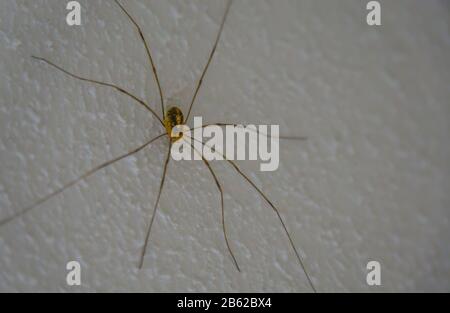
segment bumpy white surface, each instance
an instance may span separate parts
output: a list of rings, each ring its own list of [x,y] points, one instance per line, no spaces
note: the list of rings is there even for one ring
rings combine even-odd
[[[382,27],[369,27],[365,22],[365,1],[276,1],[234,1],[218,50],[199,96],[194,113],[208,122],[223,121],[280,124],[283,133],[309,136],[308,142],[281,146],[281,167],[275,173],[259,173],[257,163],[241,164],[279,207],[319,291],[450,291],[450,144],[450,60],[449,7],[445,1],[382,1]],[[111,166],[0,229],[0,291],[311,291],[274,213],[251,188],[224,163],[213,164],[226,189],[227,230],[243,273],[236,272],[225,247],[220,224],[219,197],[212,180],[201,162],[171,163],[143,271],[136,268],[159,179],[166,146],[163,140],[135,156]],[[96,165],[133,148],[161,131],[157,122],[135,102],[110,89],[82,83],[31,59],[29,55],[43,56],[78,74],[122,85],[159,108],[157,89],[148,67],[144,50],[133,27],[112,1],[82,1],[82,27],[68,27],[65,22],[65,0],[1,0],[0,13],[0,218],[5,218]],[[140,23],[151,45],[166,96],[185,108],[213,42],[224,7],[223,1],[155,1],[133,0],[125,4]],[[382,287],[366,286],[366,263],[370,260],[380,260],[382,267]],[[66,265],[69,260],[78,260],[82,267],[82,287],[66,286]]]

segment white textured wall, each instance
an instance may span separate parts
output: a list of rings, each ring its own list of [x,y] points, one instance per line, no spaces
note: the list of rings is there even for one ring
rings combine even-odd
[[[309,141],[295,145],[281,144],[281,168],[273,173],[260,173],[256,164],[241,164],[279,207],[319,291],[450,291],[450,102],[450,59],[449,6],[447,1],[382,1],[382,27],[368,27],[365,22],[365,1],[282,1],[235,1],[224,29],[223,37],[194,109],[208,122],[223,121],[280,124],[283,133],[309,136]],[[222,238],[218,193],[209,174],[201,162],[172,163],[143,271],[136,268],[165,156],[163,140],[134,157],[116,164],[40,206],[27,215],[0,228],[0,291],[311,291],[273,211],[224,163],[213,164],[226,188],[227,230],[243,273],[235,271]],[[65,24],[65,1],[1,0],[0,11],[0,218],[5,218],[96,165],[133,148],[159,132],[159,125],[145,110],[113,90],[82,83],[30,58],[30,54],[46,57],[72,71],[96,79],[119,83],[157,107],[158,96],[142,45],[129,21],[111,1],[83,1],[82,27],[70,27]],[[185,108],[213,42],[224,7],[223,1],[156,1],[132,0],[125,4],[142,25],[151,46],[166,96]],[[78,260],[82,266],[82,287],[68,287],[65,282],[67,261]],[[365,282],[367,261],[378,260],[382,266],[382,287],[368,287]]]

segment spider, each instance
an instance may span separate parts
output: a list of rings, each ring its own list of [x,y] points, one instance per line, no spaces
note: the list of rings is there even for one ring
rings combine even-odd
[[[145,48],[149,63],[159,92],[161,116],[143,100],[117,85],[79,76],[42,57],[32,56],[34,60],[40,61],[76,79],[96,85],[112,88],[129,97],[142,106],[155,117],[165,131],[136,148],[126,153],[116,157],[93,168],[77,178],[69,182],[9,217],[0,222],[0,227],[22,216],[81,181],[112,164],[131,156],[146,148],[159,139],[166,138],[168,143],[167,152],[163,166],[163,170],[156,199],[153,208],[139,261],[138,268],[142,269],[150,237],[152,226],[154,222],[163,188],[169,163],[172,144],[178,140],[185,139],[182,133],[174,136],[171,130],[180,125],[184,125],[188,123],[194,104],[207,72],[215,53],[233,0],[227,0],[225,9],[215,41],[197,84],[185,117],[180,107],[174,106],[165,110],[164,95],[149,45],[139,25],[123,5],[118,0],[114,0],[120,10],[125,14],[136,29]],[[278,209],[259,187],[247,176],[235,162],[227,158],[221,153],[212,149],[213,152],[222,154],[222,156],[241,177],[248,182],[251,186],[265,201],[273,210],[277,216],[299,263],[305,275],[312,290],[317,291],[296,248],[292,238]],[[223,189],[216,173],[209,163],[194,146],[190,143],[195,153],[200,154],[201,158],[211,175],[220,194],[221,217],[222,227],[225,242],[233,263],[237,270],[241,271],[228,239],[225,222]],[[215,123],[201,126],[204,128],[210,126],[217,126],[221,127],[229,125],[237,126],[233,123]],[[279,139],[294,140],[305,140],[306,137],[280,136]],[[209,146],[200,140],[199,142],[204,146]],[[192,140],[198,140],[189,136]]]

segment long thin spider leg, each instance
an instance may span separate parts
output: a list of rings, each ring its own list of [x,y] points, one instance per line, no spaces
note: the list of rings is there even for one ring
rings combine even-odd
[[[159,117],[153,109],[148,106],[145,102],[124,89],[123,88],[116,85],[95,80],[82,77],[72,73],[68,71],[46,59],[41,57],[31,56],[34,60],[35,59],[39,61],[42,61],[55,68],[70,76],[79,80],[113,88],[122,93],[130,97],[136,101],[144,107],[149,111],[156,117],[164,128],[164,124],[160,117]]]
[[[164,105],[164,99],[162,90],[160,82],[158,77],[156,68],[151,54],[150,49],[146,41],[142,31],[139,25],[118,0],[115,0],[116,3],[121,9],[128,17],[130,20],[135,26],[142,40],[146,50],[147,55],[149,59],[155,79],[159,90],[161,105],[162,113],[164,119],[165,114]]]
[[[145,256],[151,231],[154,220],[156,215],[159,202],[160,198],[163,188],[166,176],[168,164],[169,164],[171,149],[171,143],[170,143],[166,159],[164,165],[162,176],[158,193],[156,201],[154,207],[150,222],[146,235],[142,252],[141,257],[139,263],[139,269],[142,269],[144,260],[144,256]]]
[[[311,288],[316,293],[317,291],[308,273],[300,255],[297,250],[294,243],[292,238],[282,217],[279,211],[266,195],[256,185],[247,175],[243,173],[241,169],[238,167],[236,163],[226,158],[224,154],[215,150],[215,149],[204,143],[192,137],[187,136],[189,137],[205,146],[209,147],[213,151],[222,155],[223,159],[227,161],[253,188],[257,191],[270,206],[273,209],[281,223],[282,226],[289,240],[291,246],[299,262],[299,263],[303,270]]]
[[[200,88],[209,66],[214,55],[219,41],[221,36],[224,25],[230,8],[232,3],[232,0],[228,0],[226,6],[225,13],[224,13],[218,33],[212,49],[205,67],[203,71],[199,80],[192,99],[189,108],[184,125],[188,121],[192,108]]]
[[[212,124],[201,125],[203,126],[199,127],[190,128],[190,131],[200,128],[205,128],[211,126],[247,126],[245,125],[234,123],[210,123]],[[277,137],[280,139],[285,140],[292,140],[303,141],[307,140],[307,137],[297,136],[288,136],[282,135]],[[267,137],[274,137],[267,134],[262,132],[259,132],[259,130],[254,131],[257,133],[261,133],[263,135]]]
[[[223,232],[225,240],[228,250],[237,269],[240,273],[240,269],[236,259],[229,243],[229,241],[227,235],[225,223],[224,206],[224,199],[222,186],[218,180],[217,176],[212,168],[210,164],[194,146],[192,143],[189,143],[196,153],[201,156],[202,159],[212,175],[220,193],[221,203],[221,208],[222,224]]]
[[[164,133],[154,138],[140,146],[128,152],[113,159],[103,163],[95,167],[87,172],[81,176],[73,180],[54,191],[48,195],[40,199],[31,205],[23,209],[19,212],[15,214],[10,217],[5,219],[0,222],[0,226],[4,225],[18,217],[22,216],[51,198],[61,193],[70,187],[74,185],[92,175],[98,171],[112,164],[130,156],[138,152],[166,134]]]

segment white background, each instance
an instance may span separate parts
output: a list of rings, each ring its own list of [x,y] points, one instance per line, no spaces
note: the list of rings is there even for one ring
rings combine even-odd
[[[218,50],[199,94],[194,112],[207,122],[278,123],[283,134],[308,136],[307,142],[281,145],[281,164],[278,171],[261,173],[257,163],[243,162],[242,167],[280,208],[318,291],[450,291],[450,144],[450,59],[449,6],[447,1],[382,1],[382,27],[367,26],[365,1],[280,1],[234,1]],[[213,165],[225,187],[226,217],[230,240],[243,273],[236,272],[226,249],[220,223],[219,195],[211,177],[201,162],[171,163],[143,270],[136,270],[161,171],[166,145],[163,139],[139,154],[100,172],[0,229],[0,291],[311,291],[274,211],[225,163],[216,161]],[[160,126],[150,114],[130,99],[106,87],[97,87],[72,79],[42,63],[31,60],[30,55],[39,55],[83,76],[120,84],[159,109],[159,97],[142,45],[132,25],[112,1],[82,1],[82,26],[69,27],[65,22],[65,1],[1,0],[0,9],[0,218],[5,218],[91,168],[137,146],[161,131]],[[212,45],[225,6],[223,1],[156,1],[134,0],[124,3],[143,28],[150,43],[166,98],[185,110]],[[65,264],[74,259],[82,265],[82,287],[67,287]],[[366,286],[366,265],[372,259],[382,264],[382,287]]]

